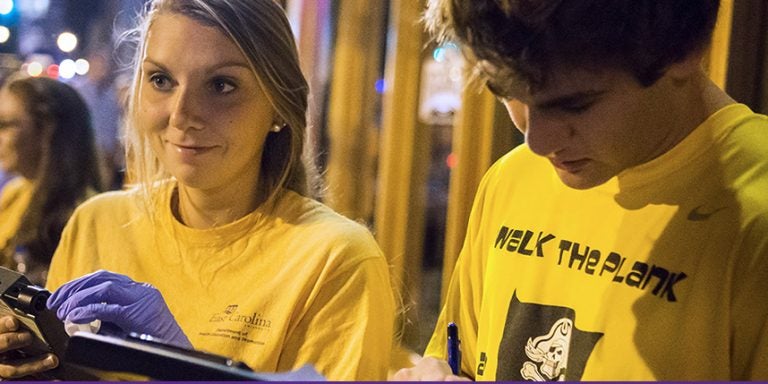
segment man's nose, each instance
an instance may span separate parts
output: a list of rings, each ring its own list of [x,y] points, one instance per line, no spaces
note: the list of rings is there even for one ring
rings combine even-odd
[[[558,152],[566,146],[568,141],[572,138],[574,131],[572,127],[567,121],[551,116],[546,113],[530,108],[528,115],[525,134],[526,142],[533,152],[539,155],[544,156]]]

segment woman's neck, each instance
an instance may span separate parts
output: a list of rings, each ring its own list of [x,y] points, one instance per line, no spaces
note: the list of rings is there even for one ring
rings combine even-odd
[[[191,188],[179,183],[172,201],[172,207],[174,215],[178,220],[189,227],[203,229],[224,225],[235,221],[251,213],[263,202],[264,196],[262,189],[257,184],[250,188],[233,188],[232,186],[215,190],[206,190]]]

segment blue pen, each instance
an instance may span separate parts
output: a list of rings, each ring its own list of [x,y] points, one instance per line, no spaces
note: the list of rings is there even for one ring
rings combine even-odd
[[[447,325],[447,361],[454,375],[459,375],[460,371],[461,354],[460,345],[460,341],[458,335],[458,326],[452,322]]]

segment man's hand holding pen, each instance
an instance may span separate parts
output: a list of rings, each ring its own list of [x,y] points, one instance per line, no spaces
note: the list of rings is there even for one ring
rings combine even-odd
[[[472,381],[468,378],[459,376],[453,374],[450,367],[446,361],[432,357],[424,357],[413,367],[399,370],[392,378],[395,381]]]
[[[399,381],[472,381],[468,378],[459,376],[460,372],[461,359],[460,342],[458,335],[458,328],[456,324],[451,322],[448,326],[447,331],[447,361],[431,357],[423,357],[414,367],[399,370],[394,376],[392,380]]]

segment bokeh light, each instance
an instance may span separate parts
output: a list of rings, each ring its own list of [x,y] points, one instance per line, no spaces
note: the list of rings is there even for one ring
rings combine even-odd
[[[10,31],[7,27],[3,26],[0,26],[0,44],[4,43],[8,41],[10,37]]]
[[[458,158],[456,154],[452,152],[446,157],[446,166],[450,169],[452,169],[456,167],[458,163]]]
[[[31,76],[36,77],[41,75],[43,71],[43,67],[41,63],[37,62],[32,62],[27,65],[27,73]]]
[[[82,59],[82,58],[75,61],[75,70],[78,75],[83,75],[87,74],[90,68],[90,63],[85,59]]]
[[[377,93],[382,94],[386,91],[386,83],[384,79],[377,79],[375,83],[375,88]]]
[[[59,77],[59,65],[55,64],[50,64],[46,69],[46,75],[51,78],[55,78],[54,79]]]
[[[57,40],[57,44],[60,50],[64,52],[71,52],[77,47],[78,41],[77,37],[73,33],[69,32],[64,32],[59,35]]]
[[[63,79],[70,79],[74,77],[76,73],[76,62],[70,59],[65,59],[60,63],[59,68],[59,76]]]
[[[13,0],[0,0],[0,15],[5,15],[10,14],[14,7],[14,3]]]

